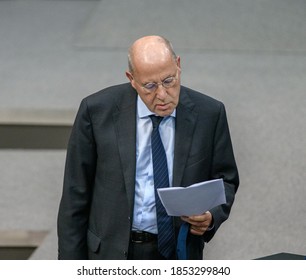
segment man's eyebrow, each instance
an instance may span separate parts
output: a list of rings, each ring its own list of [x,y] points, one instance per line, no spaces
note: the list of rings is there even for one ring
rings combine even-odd
[[[175,77],[175,74],[173,75],[174,74],[170,74],[168,75],[160,81],[161,82],[165,81],[166,79]],[[153,81],[147,81],[149,82],[144,82],[143,85],[149,84],[152,83],[156,83],[154,84],[158,83],[160,82]]]

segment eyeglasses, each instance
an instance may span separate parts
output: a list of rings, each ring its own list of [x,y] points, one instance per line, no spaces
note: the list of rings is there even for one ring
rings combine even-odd
[[[150,82],[145,84],[141,84],[135,80],[138,84],[142,85],[142,88],[148,93],[154,93],[160,85],[167,89],[172,87],[175,85],[178,78],[177,75],[178,71],[177,71],[175,76],[170,76],[165,79],[161,82],[160,83]]]

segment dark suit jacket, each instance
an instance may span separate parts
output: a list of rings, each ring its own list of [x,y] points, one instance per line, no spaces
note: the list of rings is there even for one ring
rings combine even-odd
[[[84,99],[81,104],[74,124],[68,146],[65,171],[63,192],[58,215],[59,259],[126,259],[128,250],[133,213],[135,181],[136,147],[136,107],[137,94],[130,84],[122,84],[105,89]],[[179,104],[177,108],[173,177],[173,186],[185,186],[207,180],[219,178],[224,178],[227,203],[211,210],[214,221],[214,228],[200,237],[189,235],[190,259],[202,259],[204,244],[212,238],[219,227],[228,217],[239,182],[226,116],[225,109],[222,103],[202,94],[182,86]],[[177,231],[180,225],[180,218],[175,218]]]

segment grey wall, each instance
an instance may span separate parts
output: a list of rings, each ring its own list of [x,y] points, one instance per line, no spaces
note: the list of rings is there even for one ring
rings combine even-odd
[[[87,1],[45,1],[11,1],[0,1],[0,124],[4,119],[2,112],[12,110],[23,112],[34,110],[69,111],[71,123],[81,99],[85,96],[109,85],[125,82],[126,58],[127,48],[137,37],[148,34],[161,34],[171,40],[182,61],[182,80],[185,85],[206,93],[224,102],[226,106],[236,156],[241,178],[241,185],[229,220],[220,229],[216,236],[205,248],[205,259],[252,259],[284,251],[299,254],[306,255],[305,183],[306,175],[306,125],[306,93],[306,2],[301,0],[187,0],[142,1],[138,0]],[[50,233],[32,258],[37,259],[56,259],[56,215],[60,196],[66,150],[0,150],[0,230],[46,230]],[[21,120],[22,116],[11,116],[10,121]],[[63,121],[67,120],[63,114]]]

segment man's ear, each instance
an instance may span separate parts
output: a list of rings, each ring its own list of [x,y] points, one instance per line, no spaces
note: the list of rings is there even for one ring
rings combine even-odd
[[[135,80],[131,72],[127,71],[126,72],[126,76],[129,80],[131,84],[132,87],[136,90]]]
[[[128,78],[131,83],[132,83],[134,79],[132,74],[128,71],[126,71],[126,73],[125,73],[127,78]]]
[[[177,66],[180,70],[181,68],[181,60],[180,56],[177,56],[176,63],[177,61]]]

